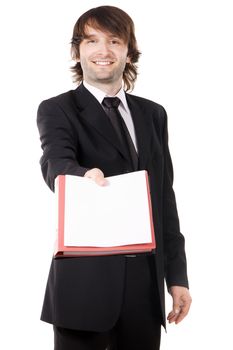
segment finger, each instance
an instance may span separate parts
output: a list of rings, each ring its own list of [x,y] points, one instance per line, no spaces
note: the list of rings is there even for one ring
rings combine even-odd
[[[173,306],[173,310],[172,310],[175,315],[178,315],[180,312],[180,304],[176,301],[174,300]]]
[[[168,322],[171,323],[175,322],[177,318],[177,316],[173,316],[173,317],[168,318]]]
[[[178,316],[175,321],[176,324],[180,323],[185,317],[187,314],[187,312],[184,312],[182,309],[180,313]]]
[[[181,306],[179,302],[178,298],[175,298],[174,296],[173,303],[173,308],[171,312],[169,314],[167,320],[168,318],[169,323],[176,322],[176,321],[178,318],[180,314],[181,310]]]
[[[108,182],[104,177],[104,176],[103,172],[99,169],[97,167],[86,172],[84,176],[89,178],[91,179],[96,183],[101,186],[105,186],[109,183]]]
[[[180,312],[180,308],[179,310],[177,309],[176,308],[176,312],[173,310],[169,313],[167,319],[169,322],[170,323],[175,322],[178,317]]]
[[[103,173],[102,172],[98,172],[96,175],[95,173],[94,180],[98,185],[103,186],[107,185],[108,182],[107,181],[105,178]]]
[[[179,312],[177,309],[176,312],[173,310],[169,312],[171,313],[168,314],[168,318],[174,317],[178,315],[179,313]]]
[[[189,303],[185,303],[185,304],[181,306],[181,311],[176,320],[176,323],[178,323],[182,321],[187,315],[189,311],[191,303],[190,301]]]
[[[99,176],[95,178],[95,182],[99,185],[101,186],[105,186],[108,185],[108,181],[103,177],[101,176]]]

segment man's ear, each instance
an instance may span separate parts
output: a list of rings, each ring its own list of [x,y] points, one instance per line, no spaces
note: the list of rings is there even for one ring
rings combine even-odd
[[[131,58],[128,56],[127,55],[126,63],[131,63]]]

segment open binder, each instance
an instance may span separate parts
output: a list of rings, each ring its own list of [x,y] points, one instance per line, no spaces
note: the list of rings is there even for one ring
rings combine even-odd
[[[54,255],[57,257],[126,254],[131,254],[146,252],[151,252],[156,247],[148,176],[147,171],[143,170],[125,174],[107,177],[108,182],[108,186],[99,186],[93,180],[83,177],[68,175],[61,175],[57,177],[55,184],[56,201],[58,206],[57,236]]]

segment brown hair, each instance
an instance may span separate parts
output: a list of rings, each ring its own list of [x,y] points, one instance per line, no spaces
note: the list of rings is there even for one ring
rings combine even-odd
[[[101,6],[89,10],[82,15],[77,21],[73,30],[73,35],[71,43],[71,55],[73,60],[79,59],[80,54],[79,49],[80,43],[85,37],[85,30],[87,25],[89,25],[96,29],[104,30],[113,34],[122,39],[128,46],[128,56],[130,59],[130,63],[126,63],[123,75],[124,86],[126,91],[133,90],[134,84],[136,80],[138,72],[136,63],[139,59],[140,53],[138,49],[134,31],[134,23],[128,14],[119,8],[112,6]],[[80,62],[76,62],[76,64],[70,68],[74,75],[74,82],[82,83],[83,77],[83,73]]]

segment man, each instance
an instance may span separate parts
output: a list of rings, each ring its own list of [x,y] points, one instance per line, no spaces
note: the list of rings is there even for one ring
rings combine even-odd
[[[169,322],[179,323],[187,314],[192,301],[189,293],[184,246],[184,238],[179,229],[179,223],[174,193],[172,187],[173,176],[172,165],[168,147],[166,113],[163,107],[151,101],[128,94],[123,90],[122,79],[126,90],[132,88],[137,76],[136,63],[139,57],[132,19],[118,7],[102,6],[90,10],[83,14],[75,24],[72,41],[72,56],[76,64],[72,69],[79,88],[42,102],[38,110],[38,124],[43,152],[41,160],[42,173],[47,184],[53,191],[55,177],[62,174],[84,176],[102,186],[106,185],[105,177],[144,169],[148,171],[150,184],[153,216],[157,246],[154,254],[144,254],[92,257],[58,258],[52,260],[45,296],[41,319],[54,325],[55,350],[90,349],[144,349],[159,349],[161,324],[165,327],[164,286],[164,277],[173,300],[173,309],[168,316]],[[121,136],[118,127],[110,117],[118,114],[121,127]]]

